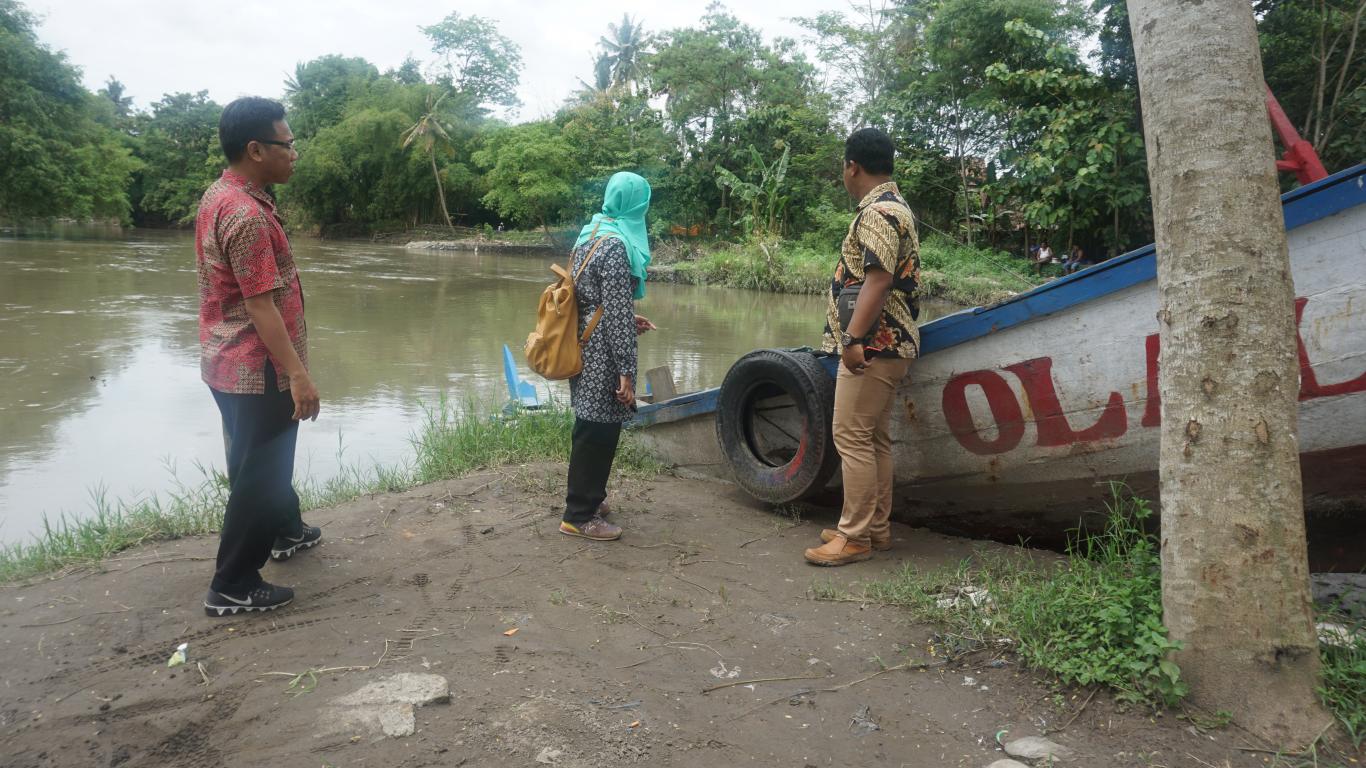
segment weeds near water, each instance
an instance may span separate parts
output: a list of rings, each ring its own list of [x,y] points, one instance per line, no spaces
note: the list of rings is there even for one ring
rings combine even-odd
[[[491,415],[470,404],[458,411],[443,398],[427,417],[414,441],[415,456],[411,464],[396,466],[345,464],[332,479],[295,481],[304,510],[335,505],[368,494],[403,490],[418,484],[448,479],[481,469],[515,463],[567,460],[574,415],[562,407]],[[226,476],[210,467],[196,464],[198,480],[185,484],[168,461],[173,490],[134,500],[111,499],[103,486],[92,490],[91,514],[78,518],[64,516],[44,520],[43,530],[30,542],[0,547],[0,584],[76,566],[92,565],[116,553],[144,543],[220,531],[228,487]],[[627,433],[619,448],[616,466],[622,474],[643,476],[659,473],[664,466]]]

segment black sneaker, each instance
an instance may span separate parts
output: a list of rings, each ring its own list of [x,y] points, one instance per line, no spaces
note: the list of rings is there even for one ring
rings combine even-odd
[[[260,586],[244,594],[231,594],[221,593],[211,589],[207,593],[204,604],[206,614],[212,617],[221,617],[227,615],[235,615],[241,612],[262,612],[274,610],[291,602],[294,596],[293,589],[281,587],[262,582]]]
[[[311,548],[319,543],[322,537],[322,532],[320,528],[304,524],[301,536],[297,537],[276,536],[271,552],[271,559],[278,561],[284,561],[290,559],[296,552]]]

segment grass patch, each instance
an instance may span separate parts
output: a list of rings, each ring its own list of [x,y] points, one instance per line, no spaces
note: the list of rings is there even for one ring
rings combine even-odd
[[[867,585],[865,598],[911,608],[918,616],[945,626],[943,654],[951,655],[997,644],[1010,644],[1025,662],[1055,674],[1061,681],[1083,685],[1100,684],[1115,690],[1119,699],[1154,706],[1175,704],[1187,691],[1177,666],[1165,657],[1178,646],[1169,639],[1161,618],[1160,564],[1157,540],[1143,529],[1143,521],[1152,514],[1146,503],[1115,492],[1104,532],[1075,537],[1063,562],[1046,565],[1025,557],[998,556],[922,574],[909,566],[888,580]]]
[[[920,619],[942,626],[935,655],[951,655],[997,645],[1011,646],[1027,664],[1050,672],[1066,683],[1104,685],[1114,690],[1119,700],[1155,706],[1174,706],[1188,691],[1177,666],[1166,657],[1180,646],[1171,640],[1162,622],[1160,553],[1157,538],[1143,527],[1152,512],[1145,501],[1126,496],[1114,489],[1106,527],[1101,533],[1074,537],[1063,561],[1045,566],[1026,554],[966,560],[952,567],[922,572],[909,565],[888,579],[870,583],[854,598],[907,607]],[[1345,628],[1336,643],[1321,642],[1322,670],[1318,694],[1358,749],[1366,740],[1366,623],[1330,614],[1319,620]],[[814,599],[851,600],[828,581],[813,583],[809,592]]]
[[[744,243],[716,243],[693,250],[658,249],[656,275],[661,279],[692,284],[718,285],[783,293],[822,294],[829,290],[836,254],[835,248],[816,248],[809,243],[775,239],[757,239]],[[985,305],[997,302],[1042,283],[1046,280],[1026,273],[1024,262],[1013,260],[1005,253],[956,243],[937,236],[923,241],[921,246],[923,295],[965,305]]]
[[[1318,690],[1321,700],[1336,716],[1357,749],[1366,741],[1366,623],[1359,621],[1354,623],[1341,616],[1327,616],[1325,620],[1347,628],[1350,633],[1340,641],[1321,643],[1321,685]]]
[[[935,235],[922,243],[922,279],[926,295],[965,305],[982,306],[995,303],[1046,282],[1053,274],[1047,273],[1042,277],[1030,273],[1026,262],[1013,258],[1005,252],[960,244]],[[1060,267],[1053,271],[1060,274]]]
[[[443,399],[428,415],[414,440],[415,456],[410,464],[398,467],[347,465],[335,476],[325,481],[295,479],[304,511],[346,502],[367,494],[402,490],[420,484],[453,478],[476,470],[515,463],[567,460],[574,415],[561,407],[543,411],[490,414],[471,406],[459,411]],[[171,466],[172,491],[133,500],[110,499],[102,487],[92,491],[92,512],[87,516],[44,521],[44,529],[30,542],[0,547],[0,583],[15,581],[76,566],[90,565],[119,552],[145,543],[219,532],[227,496],[227,477],[210,468],[196,465],[197,480],[184,483]],[[658,473],[664,467],[627,433],[621,442],[615,467],[623,473],[642,476]]]

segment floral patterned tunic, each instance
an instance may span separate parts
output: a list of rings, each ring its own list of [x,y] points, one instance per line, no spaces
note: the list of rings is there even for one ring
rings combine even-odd
[[[634,321],[634,279],[630,272],[627,250],[621,239],[609,235],[603,239],[592,259],[577,280],[576,293],[579,310],[578,330],[581,335],[599,305],[604,308],[603,316],[583,350],[583,369],[579,375],[570,379],[572,408],[579,419],[602,423],[618,423],[630,420],[634,415],[634,410],[614,399],[621,375],[635,377],[637,369],[637,344]],[[577,247],[573,253],[571,274],[580,268],[594,241],[590,240]]]

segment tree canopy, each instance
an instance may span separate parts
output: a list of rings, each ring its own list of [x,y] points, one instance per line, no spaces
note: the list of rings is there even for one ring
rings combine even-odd
[[[1151,240],[1145,155],[1126,0],[882,0],[851,11],[833,10],[800,20],[804,40],[769,39],[715,2],[693,25],[658,30],[632,15],[603,25],[592,67],[555,115],[512,126],[495,117],[516,106],[522,53],[491,18],[453,13],[422,28],[432,50],[384,72],[367,60],[338,53],[298,63],[280,87],[300,153],[294,178],[278,192],[290,225],[337,235],[430,224],[571,225],[596,209],[605,179],[618,170],[638,171],[655,187],[651,221],[656,234],[681,229],[723,236],[785,236],[833,246],[839,218],[851,206],[840,184],[843,136],[870,124],[890,132],[899,151],[895,176],[925,229],[1000,246],[1050,241],[1059,251],[1080,243],[1092,257],[1122,252]],[[0,0],[0,204],[0,216],[97,218],[172,226],[191,222],[200,193],[223,166],[215,134],[220,107],[203,92],[167,94],[139,111],[127,86],[112,76],[96,94],[83,89],[77,68],[38,41],[32,17],[17,0]],[[1331,171],[1366,157],[1366,47],[1361,0],[1258,0],[1256,8],[1267,83]]]

